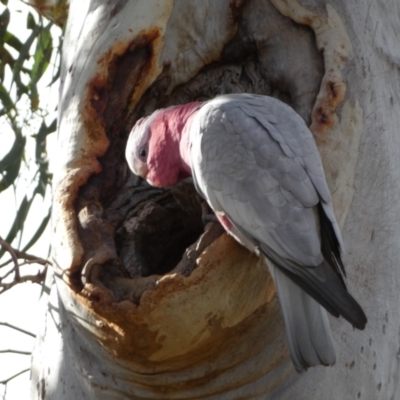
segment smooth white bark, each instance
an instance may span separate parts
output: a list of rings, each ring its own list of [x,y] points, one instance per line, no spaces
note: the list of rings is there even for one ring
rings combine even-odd
[[[33,358],[32,377],[32,399],[123,399],[127,398],[236,399],[390,399],[399,399],[400,299],[400,230],[397,221],[400,210],[400,135],[400,44],[398,38],[400,7],[396,0],[367,1],[361,4],[355,0],[339,1],[329,5],[319,1],[273,0],[278,10],[297,23],[309,25],[316,35],[316,45],[324,51],[325,74],[312,116],[312,128],[320,148],[338,216],[343,228],[349,289],[364,308],[369,320],[365,332],[355,331],[344,320],[331,318],[338,363],[332,368],[316,367],[298,376],[290,364],[277,304],[264,269],[250,256],[223,237],[203,258],[198,268],[187,279],[171,273],[159,281],[157,289],[146,292],[139,307],[125,301],[115,305],[105,290],[89,279],[81,292],[75,292],[66,272],[81,270],[84,255],[77,231],[74,203],[80,186],[101,169],[97,159],[107,151],[109,143],[100,121],[87,125],[91,114],[87,110],[88,85],[94,78],[106,81],[108,64],[112,57],[122,55],[135,37],[156,29],[158,33],[154,42],[151,67],[132,98],[132,108],[147,89],[160,75],[165,65],[169,65],[170,81],[167,92],[193,78],[203,66],[219,59],[222,49],[234,35],[237,27],[228,1],[116,1],[111,6],[100,1],[72,2],[64,50],[59,123],[60,167],[56,177],[54,213],[54,257],[57,265],[56,278]],[[86,265],[87,270],[113,256],[112,250],[102,249]],[[206,268],[227,249],[243,264],[242,268],[233,260]],[[319,117],[325,112],[329,123]],[[260,9],[260,18],[269,19]]]

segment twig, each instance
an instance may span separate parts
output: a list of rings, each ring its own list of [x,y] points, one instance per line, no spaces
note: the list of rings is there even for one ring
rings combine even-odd
[[[8,353],[19,354],[25,355],[29,355],[33,354],[30,352],[23,351],[11,349],[6,349],[8,350],[0,350],[0,354],[3,353]]]
[[[35,258],[37,259],[27,260],[23,261],[25,262],[19,263],[19,267],[21,267],[27,265],[38,264],[48,266],[44,264],[50,264],[50,262],[46,260],[39,258]]]
[[[18,251],[20,250],[13,249],[18,259],[23,259],[26,261],[28,261],[35,262],[35,263],[47,266],[47,265],[51,265],[51,263],[49,260],[43,259],[34,255],[29,254],[24,252]]]
[[[15,286],[21,283],[27,282],[38,283],[40,283],[39,284],[43,282],[45,278],[47,270],[47,268],[46,267],[43,271],[39,271],[36,275],[28,275],[22,276],[18,279],[20,280],[15,280],[9,283],[1,283],[1,279],[0,282],[0,294],[1,294]]]
[[[28,369],[23,370],[8,378],[1,381],[0,380],[0,384],[6,385],[12,380],[22,374],[26,372],[30,371],[30,368],[26,368]]]
[[[20,278],[19,267],[17,256],[15,250],[5,241],[0,237],[0,246],[11,255],[12,259],[14,263],[15,279],[17,281],[19,281]]]
[[[4,326],[15,330],[25,334],[31,336],[35,338],[36,336],[36,335],[30,332],[18,327],[8,323],[4,322],[0,322],[0,326]]]
[[[43,259],[37,259],[35,260],[25,261],[21,263],[19,263],[19,266],[20,268],[27,265],[38,264],[42,265],[40,262],[36,262],[39,260],[40,261]],[[0,277],[0,282],[5,279],[14,272],[14,269],[10,269],[8,272],[1,276]],[[3,265],[0,265],[0,269],[2,266]]]
[[[0,268],[8,265],[11,261],[14,263],[14,267],[9,271],[2,276],[0,276],[0,295],[18,284],[30,281],[34,283],[42,283],[45,278],[48,266],[51,265],[51,262],[42,258],[20,251],[14,248],[0,237],[0,246],[11,255],[11,260],[4,263],[0,265]],[[40,271],[35,275],[29,275],[21,276],[20,267],[29,264],[36,264],[43,265],[45,268],[41,271]],[[12,274],[14,273],[14,278],[11,282],[7,283],[3,283],[3,280]],[[20,259],[25,260],[21,263],[17,262]]]
[[[30,254],[22,252],[13,248],[7,243],[7,244],[13,251],[17,259],[21,259],[25,260],[25,263],[36,263],[38,264],[47,266],[48,265],[52,265],[50,261]],[[4,267],[12,261],[16,262],[12,259],[0,264],[0,268]]]

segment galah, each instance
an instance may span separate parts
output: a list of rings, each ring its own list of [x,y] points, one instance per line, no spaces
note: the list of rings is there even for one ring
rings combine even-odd
[[[248,249],[266,258],[274,280],[286,330],[287,340],[292,360],[297,372],[316,365],[332,365],[335,361],[335,350],[326,310],[336,317],[342,316],[358,329],[364,329],[367,319],[361,307],[346,289],[344,268],[341,257],[343,247],[341,234],[334,214],[331,197],[318,151],[312,135],[302,118],[288,105],[272,97],[250,94],[232,94],[220,96],[206,102],[195,102],[159,110],[137,121],[130,134],[126,149],[126,157],[131,170],[156,186],[171,186],[192,175],[196,189],[206,200],[227,232]]]

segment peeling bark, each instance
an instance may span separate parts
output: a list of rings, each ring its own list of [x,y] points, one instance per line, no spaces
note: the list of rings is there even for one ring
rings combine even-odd
[[[398,309],[398,230],[395,223],[398,210],[398,159],[399,67],[398,44],[394,43],[396,19],[386,3],[370,1],[368,7],[342,1],[331,5],[319,0],[174,1],[148,0],[80,3],[73,0],[65,39],[59,117],[59,142],[62,149],[55,181],[53,214],[55,278],[46,307],[46,318],[35,349],[32,370],[32,397],[36,399],[202,399],[313,399],[396,398],[400,396],[397,380],[400,319]],[[370,322],[364,332],[353,331],[346,321],[331,319],[337,350],[337,365],[331,368],[316,367],[301,375],[296,375],[290,361],[273,284],[263,262],[228,237],[217,223],[203,224],[208,211],[189,181],[169,190],[154,189],[129,173],[123,156],[127,135],[136,120],[158,108],[233,92],[250,92],[275,96],[290,104],[309,124],[319,147],[348,252],[346,259],[350,290],[365,308]]]

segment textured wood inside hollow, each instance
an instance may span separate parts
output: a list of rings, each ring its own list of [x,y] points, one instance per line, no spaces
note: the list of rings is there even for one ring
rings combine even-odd
[[[169,274],[158,278],[155,285],[142,294],[140,304],[136,305],[129,301],[123,301],[116,303],[112,297],[95,296],[93,290],[88,296],[92,308],[105,320],[102,329],[105,333],[113,330],[114,334],[105,334],[103,339],[99,339],[107,349],[121,358],[143,362],[147,359],[151,362],[162,362],[166,360],[187,363],[187,359],[179,361],[179,357],[193,352],[193,357],[208,357],[201,348],[214,346],[214,342],[220,335],[224,336],[247,319],[257,310],[264,310],[265,306],[274,300],[275,290],[272,280],[263,261],[250,253],[227,234],[223,234],[207,248],[197,260],[197,268],[187,277],[179,273]]]

